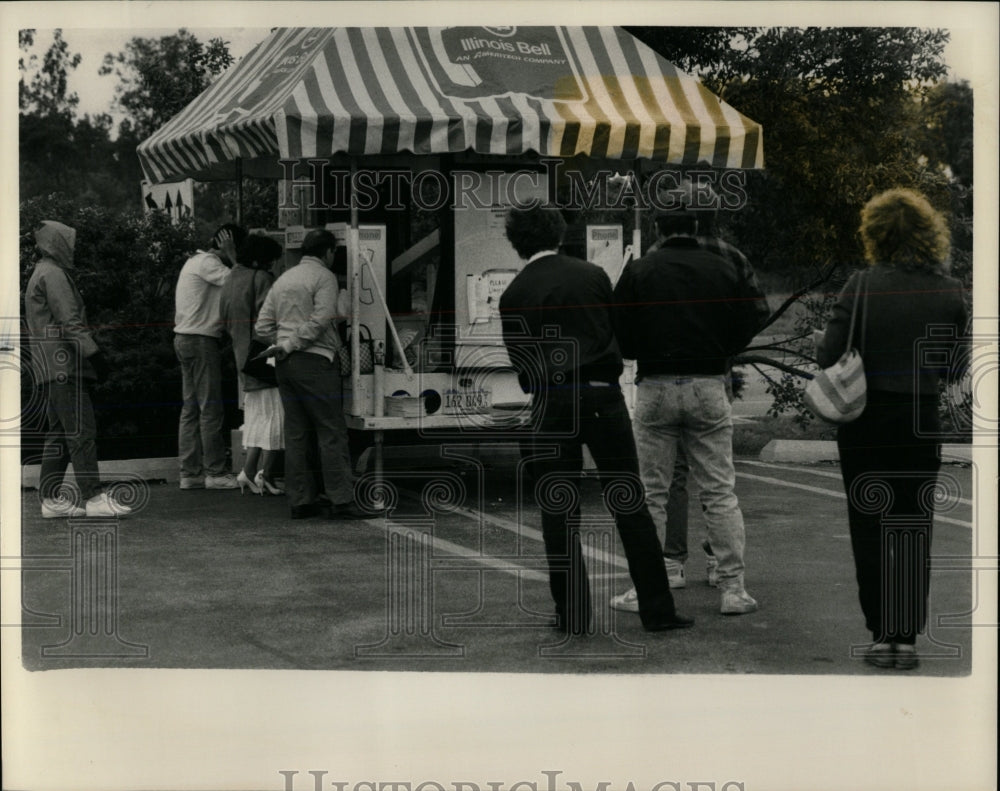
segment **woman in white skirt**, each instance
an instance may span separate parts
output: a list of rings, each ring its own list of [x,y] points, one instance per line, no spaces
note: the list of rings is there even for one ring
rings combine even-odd
[[[244,466],[236,478],[242,492],[248,489],[255,494],[284,494],[276,482],[274,473],[280,452],[284,450],[283,411],[272,366],[260,366],[260,377],[242,371],[250,356],[251,340],[261,340],[253,336],[253,329],[259,310],[274,279],[268,270],[282,254],[282,247],[270,237],[250,234],[237,253],[237,262],[223,287],[221,298],[221,315],[226,329],[232,340],[232,346],[240,381],[242,406],[244,411],[243,444],[246,452]]]

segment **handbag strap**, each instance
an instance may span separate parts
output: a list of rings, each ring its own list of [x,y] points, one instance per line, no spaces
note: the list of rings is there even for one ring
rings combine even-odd
[[[844,354],[850,353],[852,347],[858,309],[858,304],[862,299],[866,273],[862,272],[858,279],[858,282],[853,303],[845,351]],[[864,332],[864,323],[867,315],[862,316],[862,337]],[[865,300],[864,310],[865,314],[867,309],[867,301]]]
[[[861,341],[859,351],[863,358],[866,345],[866,335],[868,308],[868,295],[870,275],[870,271],[866,271],[862,276],[864,282],[860,297],[862,301],[861,322]]]
[[[372,334],[370,328],[362,322],[359,326],[359,340],[372,341]]]

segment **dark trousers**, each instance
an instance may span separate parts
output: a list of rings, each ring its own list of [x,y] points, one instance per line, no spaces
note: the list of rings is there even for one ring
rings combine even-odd
[[[637,594],[642,622],[651,623],[675,613],[656,530],[645,504],[631,424],[621,391],[617,386],[583,386],[543,392],[535,396],[535,433],[530,444],[532,456],[531,467],[535,496],[542,510],[542,528],[548,564],[551,593],[560,619],[569,631],[579,633],[587,630],[592,612],[589,583],[581,549],[580,530],[579,486],[583,463],[582,444],[586,444],[597,466],[605,504],[614,518]]]
[[[324,357],[308,352],[296,352],[276,364],[279,391],[284,409],[286,492],[290,506],[302,506],[317,502],[320,483],[334,505],[353,501],[353,479],[348,448],[347,429],[343,414],[343,399],[339,368]]]
[[[80,499],[85,501],[101,492],[96,447],[96,421],[88,383],[73,378],[64,383],[50,382],[42,386],[46,404],[47,426],[40,470],[40,492],[43,498],[58,498],[68,464],[72,462]],[[71,501],[77,502],[77,497],[66,497]]]
[[[876,642],[915,643],[916,634],[925,628],[930,578],[930,554],[933,513],[932,489],[941,463],[936,398],[914,399],[911,395],[869,391],[866,410],[856,421],[838,428],[838,444],[841,469],[848,501],[849,524],[861,606],[868,629]],[[922,427],[920,433],[933,436],[916,436],[915,425]]]

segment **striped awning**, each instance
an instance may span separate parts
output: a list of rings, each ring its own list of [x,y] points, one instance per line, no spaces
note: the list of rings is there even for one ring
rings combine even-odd
[[[488,155],[536,154],[563,158],[584,155],[600,159],[643,159],[676,164],[708,163],[719,168],[763,168],[762,129],[625,31],[611,27],[455,27],[447,28],[318,28],[277,30],[137,149],[147,179],[156,182],[183,177],[203,179],[231,176],[237,157],[253,172],[253,163],[338,155],[438,154],[470,151]]]

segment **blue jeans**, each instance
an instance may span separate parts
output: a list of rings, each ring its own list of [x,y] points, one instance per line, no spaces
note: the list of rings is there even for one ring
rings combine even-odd
[[[690,481],[699,493],[711,545],[717,558],[720,583],[742,577],[744,570],[745,531],[743,519],[735,493],[735,473],[732,458],[733,424],[724,376],[679,376],[661,375],[643,378],[638,387],[634,426],[640,469],[650,513],[658,528],[664,528],[667,517],[667,507],[679,442],[683,444],[690,469]]]
[[[178,430],[178,447],[181,477],[199,477],[204,474],[218,476],[226,473],[226,447],[223,435],[224,410],[222,398],[220,341],[215,338],[198,335],[175,334],[174,346],[181,368],[183,401]]]

